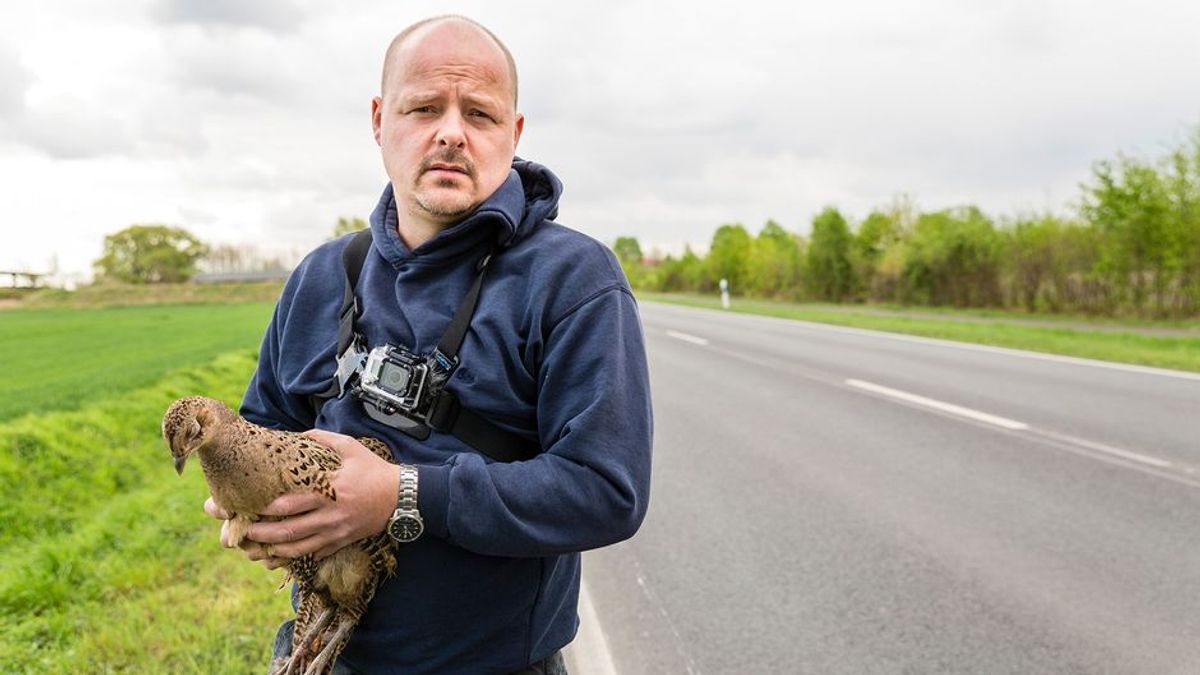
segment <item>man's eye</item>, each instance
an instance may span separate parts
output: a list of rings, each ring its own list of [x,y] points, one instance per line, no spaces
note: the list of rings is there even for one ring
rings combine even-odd
[[[410,112],[415,113],[431,113],[435,112],[434,106],[418,106],[410,110]]]
[[[481,110],[472,110],[469,114],[475,117],[479,117],[491,120],[492,116],[485,112]]]

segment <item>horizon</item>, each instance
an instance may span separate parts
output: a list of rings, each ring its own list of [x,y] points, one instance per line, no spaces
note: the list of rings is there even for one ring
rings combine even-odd
[[[392,35],[416,19],[447,12],[467,14],[490,28],[511,48],[520,73],[526,130],[517,154],[548,166],[565,182],[560,221],[611,245],[618,236],[634,236],[647,245],[702,251],[719,225],[739,222],[756,233],[769,218],[803,236],[822,207],[834,205],[853,223],[906,194],[924,211],[973,204],[996,220],[1032,212],[1072,213],[1095,163],[1121,155],[1154,158],[1200,125],[1200,72],[1191,66],[1200,6],[1180,1],[1157,3],[1152,12],[1130,1],[1013,3],[998,7],[931,0],[903,7],[867,0],[809,11],[767,5],[695,4],[681,17],[670,2],[620,3],[601,9],[533,3],[525,13],[477,2],[363,3],[336,9],[308,0],[190,4],[179,0],[126,0],[100,8],[81,2],[0,10],[0,177],[10,188],[0,193],[0,209],[13,225],[0,229],[0,268],[44,272],[54,257],[63,274],[89,276],[106,235],[140,222],[184,227],[208,244],[254,245],[270,256],[309,250],[329,236],[338,217],[367,217],[386,181],[367,118],[383,52]]]

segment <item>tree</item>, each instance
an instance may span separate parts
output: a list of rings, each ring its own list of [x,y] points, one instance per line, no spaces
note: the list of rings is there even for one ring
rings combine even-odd
[[[252,244],[219,244],[210,246],[207,253],[198,263],[198,269],[210,273],[222,274],[256,272],[274,272],[290,270],[295,264],[289,264],[281,255],[267,255]]]
[[[636,288],[642,288],[648,279],[643,268],[643,254],[639,243],[636,237],[624,236],[617,238],[612,248],[630,284]]]
[[[809,288],[817,299],[839,302],[850,297],[855,286],[851,257],[852,239],[847,222],[836,208],[828,207],[814,218],[811,237],[807,253],[807,271]]]
[[[94,263],[99,274],[131,283],[172,283],[186,281],[195,273],[197,261],[207,253],[207,246],[183,228],[156,225],[133,225],[106,237],[104,243],[104,255]]]
[[[335,239],[347,234],[368,228],[368,223],[362,219],[357,217],[350,219],[343,217],[339,217],[333,231],[333,238]]]
[[[693,252],[689,246],[685,246],[684,252],[681,258],[676,259],[671,256],[667,256],[660,265],[657,289],[666,292],[675,292],[679,291],[698,292],[702,290],[702,286],[704,274],[704,261]]]
[[[1094,266],[1094,261],[1088,255],[1090,248],[1082,240],[1093,230],[1048,213],[1038,216],[1019,217],[1004,233],[1004,263],[1011,302],[1031,312],[1043,310],[1057,312],[1067,310],[1069,303],[1078,303],[1080,293],[1073,291]]]
[[[1111,311],[1126,303],[1139,312],[1150,309],[1157,314],[1189,315],[1200,309],[1200,127],[1186,141],[1154,161],[1121,155],[1114,161],[1101,161],[1093,167],[1093,183],[1085,187],[1081,215],[1100,232],[1100,260],[1096,270],[1115,290]]]
[[[1150,164],[1134,158],[1122,156],[1115,162],[1101,161],[1093,169],[1096,184],[1086,188],[1082,213],[1103,234],[1100,270],[1131,303],[1136,311],[1142,311],[1153,291],[1161,308],[1163,295],[1172,275],[1173,252],[1170,222],[1170,196],[1162,175]]]
[[[796,237],[773,220],[768,220],[753,243],[749,268],[749,289],[757,295],[780,298],[795,294],[799,278],[800,260],[800,248]]]
[[[896,244],[900,238],[899,221],[890,214],[874,209],[859,226],[855,234],[852,259],[855,277],[861,293],[865,296],[869,296],[874,292],[876,269],[885,251]]]
[[[995,305],[999,303],[999,278],[1000,240],[991,221],[977,207],[968,206],[923,214],[919,217],[911,240],[904,270],[905,299],[933,305],[951,304],[959,307]]]
[[[1193,315],[1200,311],[1200,127],[1198,127],[1187,142],[1172,151],[1164,161],[1166,168],[1164,172],[1170,206],[1168,220],[1169,235],[1173,249],[1171,262],[1177,279],[1175,301],[1168,311],[1183,315]]]
[[[727,280],[733,293],[740,294],[746,292],[745,283],[748,278],[749,265],[752,242],[750,235],[741,224],[724,224],[715,232],[707,258],[710,278],[714,285],[721,277]]]
[[[623,265],[636,265],[642,263],[643,255],[638,239],[634,237],[622,236],[624,237],[618,237],[613,247],[614,252]]]

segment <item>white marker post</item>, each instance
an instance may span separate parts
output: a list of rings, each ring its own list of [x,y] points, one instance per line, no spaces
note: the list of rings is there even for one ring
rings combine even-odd
[[[726,310],[730,308],[729,285],[727,279],[723,278],[719,280],[719,288],[720,286],[722,308]]]

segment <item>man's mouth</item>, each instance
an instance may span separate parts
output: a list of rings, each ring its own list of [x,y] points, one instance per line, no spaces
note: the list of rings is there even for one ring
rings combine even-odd
[[[435,163],[430,165],[428,171],[441,171],[458,173],[466,175],[469,174],[465,167],[451,164],[439,163]]]

